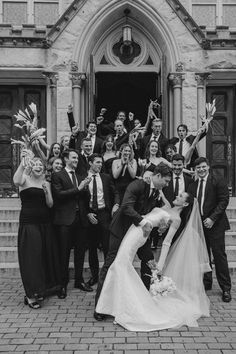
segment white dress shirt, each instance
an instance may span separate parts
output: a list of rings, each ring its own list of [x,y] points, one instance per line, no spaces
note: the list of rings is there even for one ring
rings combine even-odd
[[[152,133],[150,140],[150,141],[154,140],[158,142],[159,142],[160,134],[156,135]]]
[[[95,142],[96,138],[96,135],[88,135],[87,138],[89,138],[91,140],[92,144],[92,151],[94,151]]]
[[[173,189],[175,192],[176,177],[179,177],[179,187],[178,196],[181,193],[185,192],[185,185],[183,173],[180,174],[182,175],[177,176],[177,175],[173,173]]]
[[[105,208],[105,202],[104,197],[103,186],[101,178],[99,173],[92,173],[90,170],[88,173],[88,177],[91,177],[91,180],[88,186],[89,187],[90,195],[91,195],[90,202],[90,207],[92,207],[93,191],[93,179],[94,179],[93,175],[96,175],[97,191],[97,195],[98,209],[102,209]]]
[[[183,139],[182,151],[182,155],[185,157],[191,146],[191,144],[185,139],[187,138]],[[178,154],[179,152],[179,150],[180,140],[175,144],[177,151]]]

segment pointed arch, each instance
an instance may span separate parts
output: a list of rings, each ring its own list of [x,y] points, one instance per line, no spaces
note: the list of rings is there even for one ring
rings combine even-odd
[[[101,8],[92,19],[92,20],[88,22],[84,29],[83,34],[77,41],[73,53],[73,61],[77,61],[79,71],[86,73],[90,55],[95,51],[97,46],[102,43],[112,31],[124,21],[124,9],[128,7],[131,11],[131,17],[133,22],[138,29],[143,32],[152,44],[159,56],[165,55],[167,62],[168,71],[175,71],[175,64],[180,61],[180,53],[174,36],[169,26],[160,15],[160,14],[149,5],[141,0],[132,1],[128,0],[121,1],[117,4],[117,0],[113,0]]]

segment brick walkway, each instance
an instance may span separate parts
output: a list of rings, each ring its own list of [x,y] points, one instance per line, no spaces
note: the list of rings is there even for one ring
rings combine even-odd
[[[117,325],[113,325],[111,319],[102,322],[96,322],[93,318],[94,293],[85,293],[73,288],[73,282],[70,283],[67,300],[60,300],[54,297],[44,301],[43,309],[33,310],[23,304],[23,288],[20,280],[10,279],[12,280],[1,280],[0,289],[0,352],[9,353],[64,353],[107,353],[114,354],[135,353],[146,354],[163,353],[216,354],[220,353],[229,354],[236,353],[236,291],[232,290],[233,301],[228,304],[221,301],[219,288],[215,281],[213,290],[209,292],[211,303],[211,318],[202,318],[199,322],[199,328],[190,328],[184,327],[179,330],[167,330],[145,333],[128,332]],[[236,283],[236,273],[233,277],[234,290]]]

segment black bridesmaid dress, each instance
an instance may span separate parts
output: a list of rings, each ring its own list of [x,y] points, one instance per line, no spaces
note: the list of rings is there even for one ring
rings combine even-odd
[[[22,205],[20,214],[18,236],[18,255],[20,271],[26,296],[29,298],[33,298],[39,296],[47,296],[58,290],[60,282],[57,245],[50,218],[50,210],[46,204],[45,194],[42,188],[30,187],[20,192],[20,196]]]

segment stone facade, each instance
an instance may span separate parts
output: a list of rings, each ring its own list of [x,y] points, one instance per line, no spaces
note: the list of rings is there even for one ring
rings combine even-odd
[[[52,28],[23,27],[17,28],[0,26],[0,71],[11,70],[38,70],[55,73],[57,77],[54,87],[48,78],[44,80],[47,87],[47,131],[49,143],[69,132],[69,128],[66,116],[66,108],[72,101],[77,110],[76,117],[82,128],[91,116],[90,97],[91,89],[91,70],[90,59],[93,54],[95,65],[93,71],[97,72],[102,68],[97,65],[102,46],[111,41],[122,28],[125,23],[124,9],[130,9],[129,21],[138,38],[150,41],[151,53],[161,62],[163,55],[166,59],[165,78],[166,85],[170,78],[165,98],[168,108],[163,117],[169,121],[167,134],[170,136],[174,134],[179,123],[186,123],[191,131],[196,131],[200,124],[199,114],[204,114],[206,98],[206,85],[217,79],[219,73],[228,71],[231,84],[236,84],[236,36],[226,28],[216,30],[214,36],[198,26],[188,13],[190,2],[186,0],[181,3],[177,0],[120,0],[76,0],[65,8],[64,14]],[[125,67],[116,63],[114,71],[135,71],[142,70],[141,65],[137,66],[130,64]],[[83,74],[83,79],[80,84],[75,84],[75,75]],[[205,142],[200,149],[204,154],[205,148]],[[5,85],[4,79],[0,79],[0,85]],[[111,72],[113,63],[107,67]],[[228,84],[226,76],[224,84]],[[213,73],[209,78],[208,72]],[[109,47],[105,49],[109,54]]]

